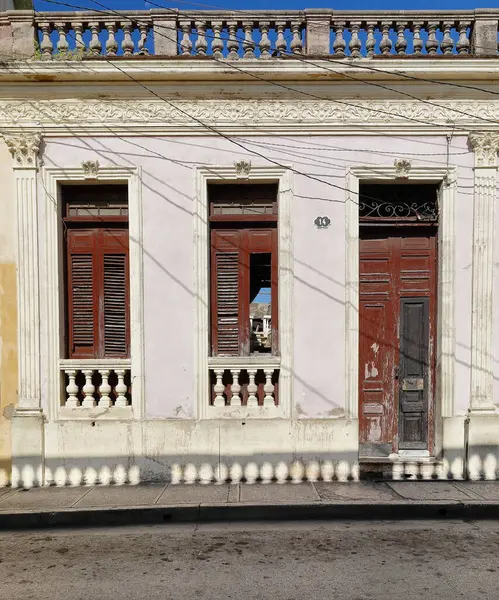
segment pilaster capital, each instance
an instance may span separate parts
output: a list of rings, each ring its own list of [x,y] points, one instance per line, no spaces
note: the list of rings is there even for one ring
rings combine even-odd
[[[37,165],[37,161],[42,139],[40,134],[34,133],[32,134],[8,135],[4,135],[5,142],[12,156],[14,164],[13,168],[28,168],[35,169]]]
[[[469,134],[469,143],[475,155],[475,167],[497,167],[497,155],[499,148],[499,133],[495,132],[473,132]]]

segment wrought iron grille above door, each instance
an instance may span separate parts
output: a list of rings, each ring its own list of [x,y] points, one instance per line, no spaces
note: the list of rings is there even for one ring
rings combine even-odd
[[[426,224],[438,222],[438,187],[433,184],[416,184],[412,183],[402,184],[393,184],[384,182],[378,184],[366,183],[359,186],[359,220],[364,223],[373,222],[421,222]]]

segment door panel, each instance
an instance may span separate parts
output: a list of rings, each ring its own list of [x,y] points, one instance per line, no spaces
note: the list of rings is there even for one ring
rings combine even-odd
[[[429,364],[428,341],[429,319],[428,310],[429,298],[414,298],[410,299],[402,298],[400,302],[400,324],[399,413],[399,449],[426,449],[427,439],[428,370]]]
[[[386,456],[401,449],[428,449],[433,442],[430,419],[433,397],[433,349],[436,297],[436,230],[416,228],[409,230],[361,227],[360,254],[360,293],[359,316],[360,330],[359,347],[360,455],[364,457]]]

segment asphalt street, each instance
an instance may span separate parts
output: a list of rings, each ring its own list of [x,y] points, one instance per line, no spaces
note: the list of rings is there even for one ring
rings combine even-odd
[[[48,598],[55,600],[159,599],[164,600],[222,599],[327,600],[418,600],[426,598],[446,600],[499,598],[499,522],[404,521],[400,522],[345,522],[255,523],[147,526],[124,528],[52,530],[0,533],[0,599],[16,600]]]

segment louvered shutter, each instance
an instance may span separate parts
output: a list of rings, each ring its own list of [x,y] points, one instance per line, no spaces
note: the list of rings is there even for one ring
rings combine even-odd
[[[128,230],[102,230],[102,296],[100,304],[102,308],[102,314],[100,320],[101,341],[100,346],[102,357],[127,357],[129,353],[129,315],[128,234]]]
[[[237,231],[212,231],[212,350],[215,355],[235,356],[240,354],[242,341],[240,324],[241,314],[241,269],[242,265],[241,234]]]
[[[69,358],[82,358],[95,356],[96,351],[96,326],[97,316],[95,280],[96,264],[95,248],[96,230],[69,230],[68,234],[67,243],[68,290]]]

